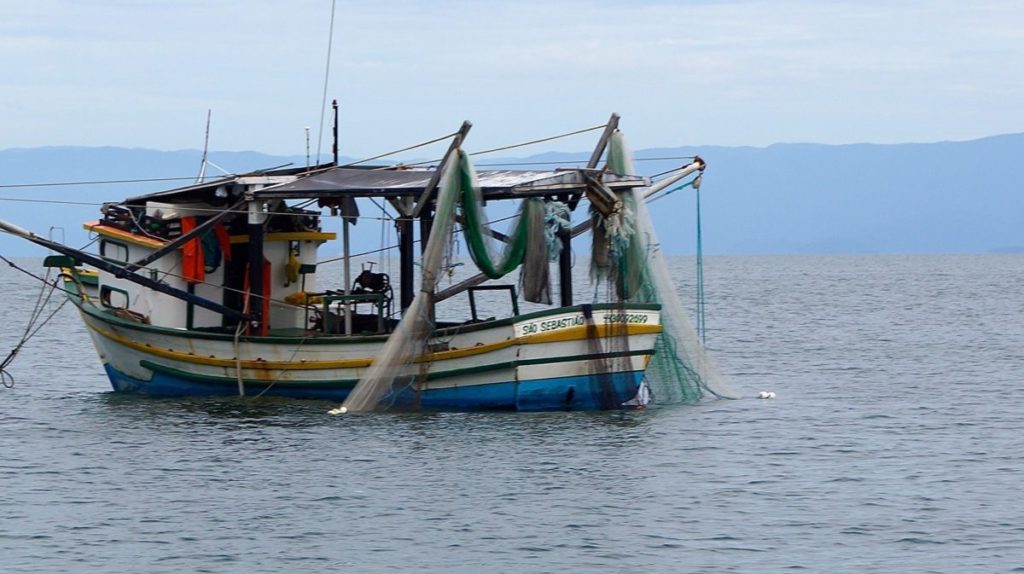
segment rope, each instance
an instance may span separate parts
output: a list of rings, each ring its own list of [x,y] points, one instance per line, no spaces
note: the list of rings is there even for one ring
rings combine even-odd
[[[350,255],[351,258],[361,257],[395,249],[397,249],[399,245],[392,245],[380,248]],[[318,261],[315,265],[320,265],[335,262],[344,259],[344,256],[336,257]],[[492,223],[496,223],[516,218],[519,215],[513,215],[494,220]],[[456,234],[462,231],[462,227],[453,227],[453,234]],[[416,239],[412,242],[416,244],[421,242],[421,239]],[[396,221],[403,218],[395,218]]]
[[[458,132],[454,132],[422,143],[410,146],[400,149],[370,157],[353,162],[344,164],[342,167],[349,167],[390,156],[399,153],[423,147],[449,139],[458,134]],[[391,166],[386,166],[382,169],[390,169]]]
[[[695,188],[696,196],[696,277],[697,331],[701,339],[701,343],[706,347],[705,303],[702,246],[701,212],[700,193],[699,186]]]
[[[195,176],[177,177],[155,178],[133,179],[92,180],[68,182],[28,183],[24,184],[0,184],[0,189],[5,188],[23,188],[46,187],[89,185],[99,185],[120,184],[141,183],[185,180],[194,181]]]
[[[41,315],[51,299],[54,292],[59,289],[70,293],[70,291],[56,287],[56,283],[50,286],[47,271],[47,278],[41,278],[21,268],[1,254],[0,258],[10,266],[29,275],[43,282],[44,284],[38,295],[29,320],[19,341],[0,364],[0,384],[9,389],[15,386],[15,378],[7,370],[24,345],[38,333],[63,307],[69,299],[64,299],[46,318],[37,324]],[[49,285],[50,291],[45,290]]]
[[[523,147],[571,136],[606,128],[607,124],[599,125],[562,134],[520,143],[474,152],[467,155],[473,156],[482,155],[490,153]]]
[[[273,387],[274,387],[288,369],[281,369],[278,374],[270,384],[257,394],[254,398],[256,399],[260,398]],[[293,362],[303,344],[308,339],[304,337],[300,339],[298,344],[287,361],[289,363]],[[241,386],[241,376],[239,373],[239,381]]]
[[[100,203],[94,202],[80,202],[53,200],[46,200],[23,198],[10,198],[0,197],[0,201],[35,203],[48,204],[62,204],[92,206],[101,206],[109,204],[109,202]],[[321,213],[312,214],[308,213],[284,212],[276,212],[269,214],[275,217],[307,217],[314,216],[322,219],[327,218],[333,218],[344,219],[344,215],[333,215]],[[212,208],[188,207],[189,212],[220,214],[225,211],[240,215],[246,215],[248,210],[228,210]],[[390,221],[395,219],[391,217],[379,217],[364,215],[359,219]],[[166,238],[146,233],[149,236],[166,242]],[[132,218],[138,226],[138,222],[133,213]],[[123,203],[117,203],[116,205],[126,205]]]
[[[22,268],[2,255],[0,255],[0,260],[7,263],[11,267],[37,280],[49,285],[48,279],[40,277]],[[79,294],[55,285],[52,287],[55,289],[71,295],[78,296]]]
[[[577,165],[586,163],[587,159],[560,161],[535,161],[488,163],[476,164],[477,167],[491,167],[545,165]],[[693,159],[693,156],[674,156],[672,157],[634,158],[634,162],[653,161],[678,160]],[[672,168],[674,169],[651,176],[652,178],[661,176],[678,170],[678,168]]]
[[[0,201],[22,202],[31,203],[56,204],[76,205],[87,206],[102,206],[103,203],[53,200],[32,199],[24,198],[12,198],[0,197]]]
[[[244,383],[241,368],[241,360],[239,348],[239,341],[241,334],[245,327],[245,322],[239,320],[233,339],[233,349],[235,357],[235,370],[239,393],[239,396],[245,396]],[[248,313],[248,298],[247,301],[245,312]]]
[[[693,179],[678,186],[670,189],[666,191],[660,193],[652,197],[646,199],[646,203],[649,204],[657,200],[659,200],[675,192],[685,188],[693,186],[699,177],[699,176]]]
[[[473,156],[481,155],[523,147],[567,137],[606,128],[606,123],[600,125],[552,136],[520,143],[493,148],[467,154]],[[443,158],[428,160],[414,163],[402,164],[407,167],[412,167],[439,163]]]

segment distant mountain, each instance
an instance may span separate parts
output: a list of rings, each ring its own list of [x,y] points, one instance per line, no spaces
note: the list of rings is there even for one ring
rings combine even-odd
[[[1016,252],[1024,243],[1024,199],[1015,161],[1024,155],[1024,134],[1010,134],[963,142],[885,145],[776,144],[765,148],[704,146],[638,150],[638,159],[700,155],[708,164],[701,193],[705,252],[713,254],[814,253],[891,253]],[[44,235],[51,226],[63,227],[69,244],[82,244],[87,239],[80,222],[96,217],[99,203],[186,184],[189,180],[59,187],[7,187],[14,184],[186,177],[198,171],[201,153],[195,150],[167,151],[117,148],[48,147],[0,150],[0,216]],[[661,242],[668,253],[691,253],[694,245],[694,192],[687,188],[651,205]],[[209,159],[224,169],[235,173],[290,163],[303,165],[305,158],[271,156],[254,152],[213,152]],[[585,161],[590,152],[541,154],[523,158],[478,159],[478,167],[505,162]],[[0,234],[0,254],[33,255],[41,253],[22,241]],[[661,159],[637,162],[643,174],[657,174],[685,161]],[[53,200],[91,203],[86,205],[15,202],[8,198]],[[208,175],[219,173],[208,167]]]
[[[847,145],[777,144],[765,148],[704,146],[638,150],[637,158],[650,158],[700,155],[708,164],[701,191],[704,252],[723,254],[813,253],[963,253],[1010,252],[1024,245],[1024,192],[1018,163],[1024,155],[1024,134],[1010,134],[963,142],[888,145],[858,144]],[[669,252],[692,253],[694,246],[694,192],[688,188],[651,206],[659,238]],[[640,161],[637,168],[647,175],[662,172],[679,164],[679,160]],[[553,161],[583,158],[587,154],[542,154],[527,161]]]

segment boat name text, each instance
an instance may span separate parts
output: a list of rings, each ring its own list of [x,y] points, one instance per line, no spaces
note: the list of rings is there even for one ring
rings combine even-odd
[[[566,317],[530,322],[519,326],[522,336],[585,325],[585,319],[581,314],[576,316]],[[600,320],[604,323],[647,324],[650,319],[650,315],[645,313],[607,313],[602,315]]]

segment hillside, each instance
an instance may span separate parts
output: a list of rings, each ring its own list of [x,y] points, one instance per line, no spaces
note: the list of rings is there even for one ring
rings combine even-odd
[[[1009,134],[971,141],[889,145],[859,144],[848,145],[778,144],[764,148],[703,146],[638,150],[637,158],[650,158],[701,155],[708,163],[702,193],[705,251],[712,254],[819,253],[911,253],[1012,252],[1024,250],[1024,198],[1017,180],[1015,159],[1024,153],[1024,134]],[[174,177],[186,177],[197,172],[201,152],[194,150],[169,151],[117,148],[50,147],[0,150],[0,186],[49,182]],[[85,206],[0,201],[1,217],[45,235],[51,225],[65,228],[69,244],[82,244],[86,238],[80,222],[96,217],[98,203],[188,183],[184,180],[130,184],[22,188],[0,187],[0,198],[29,198],[91,203]],[[655,222],[668,253],[693,252],[693,191],[685,190],[654,204]],[[212,152],[211,161],[233,172],[304,162],[304,158],[285,158],[250,152]],[[549,153],[522,158],[480,160],[480,164],[502,161],[578,161],[589,154],[581,154]],[[0,235],[0,254],[28,255],[40,253],[21,241]],[[638,161],[638,168],[645,174],[659,173],[679,164],[680,160]],[[380,239],[365,239],[360,248],[374,248]]]

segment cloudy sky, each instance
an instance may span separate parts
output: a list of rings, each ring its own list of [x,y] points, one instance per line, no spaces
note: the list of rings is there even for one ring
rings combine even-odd
[[[756,145],[793,141],[831,143],[959,140],[1024,130],[1024,3],[1015,0],[925,1],[700,0],[376,1],[338,0],[328,95],[341,101],[342,154],[362,157],[452,132],[464,118],[476,124],[466,147],[481,149],[603,123],[613,110],[623,115],[623,128],[638,149],[689,144]],[[206,109],[213,109],[211,148],[302,155],[306,125],[318,130],[332,0],[0,0],[0,148],[52,145],[126,146],[162,149],[201,148]],[[544,149],[586,150],[593,137],[554,142]]]

